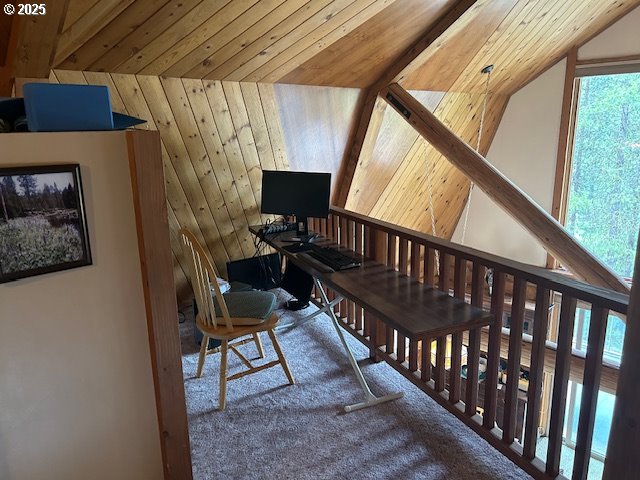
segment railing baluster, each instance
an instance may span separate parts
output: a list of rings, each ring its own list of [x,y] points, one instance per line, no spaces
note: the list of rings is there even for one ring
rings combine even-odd
[[[481,332],[481,328],[476,328],[469,331],[469,344],[467,358],[467,381],[466,385],[465,410],[467,415],[472,416],[476,414],[476,409],[478,401],[479,375],[480,344]],[[471,304],[479,308],[483,308],[483,302],[484,290],[483,286],[484,278],[484,269],[478,262],[474,262],[472,272],[471,295]]]
[[[498,271],[494,271],[491,298],[491,312],[495,318],[494,322],[490,327],[488,345],[487,373],[485,381],[485,392],[484,407],[483,426],[488,429],[493,429],[496,421],[498,373],[500,361],[502,330],[505,290],[505,273]]]
[[[538,285],[536,293],[536,301],[533,330],[533,338],[531,346],[532,353],[529,372],[529,385],[527,393],[527,411],[525,427],[523,456],[531,460],[536,456],[537,435],[540,419],[541,398],[544,370],[545,351],[550,301],[550,290]]]
[[[526,295],[526,281],[518,277],[514,277],[513,284],[513,295],[511,311],[511,321],[509,339],[509,353],[507,365],[507,384],[505,392],[505,409],[503,427],[503,441],[508,444],[512,443],[515,437],[517,413],[517,400],[520,372],[520,368],[524,314]]]
[[[340,216],[336,215],[335,215],[333,216],[332,231],[332,238],[337,244],[339,241],[340,218]]]
[[[428,338],[423,338],[421,341],[421,381],[428,382],[431,378],[431,344],[432,340]]]
[[[549,440],[547,453],[546,472],[550,477],[556,477],[559,473],[563,431],[571,357],[573,330],[577,302],[575,298],[571,297],[567,294],[563,294],[561,306],[554,378],[549,435]]]
[[[348,233],[348,220],[345,216],[340,218],[339,245],[346,248],[350,247],[349,246]],[[351,323],[351,318],[349,314],[348,301],[345,299],[340,302],[338,307],[339,313],[339,318],[346,319],[346,323],[349,324]]]
[[[462,341],[462,332],[452,333],[451,363],[449,385],[449,402],[454,403],[460,402],[461,386],[461,371]],[[464,301],[466,290],[466,270],[467,260],[460,256],[455,256],[454,285],[454,296]]]
[[[414,372],[418,370],[418,345],[417,340],[409,340],[409,356],[408,367],[411,372]]]
[[[346,247],[351,250],[355,252],[355,222],[351,220],[347,220],[347,238]],[[351,300],[347,300],[346,304],[347,306],[347,314],[348,324],[358,331],[356,324],[356,304]]]
[[[411,246],[411,275],[415,280],[420,281],[421,279],[420,264],[421,266],[421,251],[420,244],[415,241],[412,241]]]
[[[435,250],[425,245],[424,264],[424,283],[433,286],[437,285],[436,284],[434,279],[435,275]]]
[[[397,265],[396,257],[397,249],[397,244],[398,238],[396,235],[388,233],[387,236],[387,246],[386,265],[392,269],[396,269]],[[386,353],[390,354],[394,352],[394,331],[392,327],[387,324],[386,327]]]
[[[380,263],[385,263],[387,252],[387,234],[383,231],[372,229],[371,242],[370,250],[372,259]],[[387,333],[384,323],[378,320],[375,316],[371,315],[370,335],[373,340],[371,346],[371,352],[375,352],[380,347],[386,344]],[[375,355],[371,358],[375,360]]]
[[[408,266],[409,268],[409,263],[408,252],[409,254],[408,240],[405,238],[400,238],[399,245],[399,261],[398,259],[399,266],[398,268],[399,272],[407,276],[409,272]]]
[[[435,386],[435,390],[438,392],[442,392],[445,387],[445,372],[446,352],[447,336],[442,336],[437,338],[436,351],[436,363]]]
[[[396,344],[396,353],[398,362],[403,363],[406,358],[406,337],[400,333],[396,332],[397,339]]]
[[[575,452],[574,466],[572,479],[587,479],[594,428],[598,394],[602,368],[602,361],[607,323],[608,310],[598,307],[592,307],[590,321],[587,353],[584,371],[582,394]]]
[[[385,264],[391,268],[395,269],[397,264],[396,261],[396,253],[398,236],[391,234],[387,234],[387,254]]]
[[[440,259],[439,284],[439,289],[448,294],[451,280],[451,272],[452,256],[444,252],[441,252]]]

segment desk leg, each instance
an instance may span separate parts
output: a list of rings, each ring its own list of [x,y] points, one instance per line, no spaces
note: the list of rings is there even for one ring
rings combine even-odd
[[[276,331],[281,330],[289,329],[300,326],[310,321],[317,316],[326,312],[328,315],[330,310],[333,311],[333,307],[341,301],[344,298],[340,296],[325,305],[324,303],[318,303],[315,299],[311,299],[311,302],[319,308],[318,310],[310,314],[302,319],[301,320],[284,324],[279,324],[275,329]]]
[[[347,343],[339,323],[332,308],[332,303],[344,299],[340,295],[330,303],[320,281],[314,278],[314,281],[320,293],[324,307],[331,318],[338,335],[344,348],[353,370],[364,394],[365,398],[363,402],[345,406],[344,409],[347,413],[397,399],[403,397],[403,392],[391,394],[380,397],[376,397],[371,391],[354,356]]]

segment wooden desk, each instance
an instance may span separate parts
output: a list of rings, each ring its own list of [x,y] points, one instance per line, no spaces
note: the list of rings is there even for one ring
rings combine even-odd
[[[329,273],[316,270],[312,264],[282,248],[292,243],[285,240],[295,237],[295,232],[266,235],[264,241],[330,288],[374,314],[377,318],[388,324],[410,340],[418,340],[424,338],[433,338],[451,333],[460,332],[488,325],[493,321],[493,315],[447,294],[431,286],[421,283],[386,266],[337,246],[329,240],[322,238],[317,239],[315,244],[321,246],[333,246],[337,249],[347,252],[362,263],[361,267],[347,270]],[[249,231],[258,237],[260,226],[252,226]]]
[[[295,237],[294,231],[265,235],[264,241],[302,269],[312,275],[321,299],[320,310],[313,313],[310,318],[325,312],[331,319],[363,391],[364,398],[362,402],[344,407],[349,412],[399,398],[403,393],[398,393],[377,397],[371,391],[343,335],[341,322],[335,317],[334,306],[346,298],[359,305],[412,342],[478,328],[489,324],[494,320],[492,315],[432,287],[421,283],[388,267],[353,252],[348,253],[361,261],[361,267],[329,273],[320,269],[300,254],[288,251],[283,247],[293,244],[289,240]],[[318,238],[314,243],[320,246],[331,246],[339,250],[348,251],[323,238]],[[252,226],[249,231],[260,238],[260,226]],[[336,293],[336,298],[329,300],[325,286]],[[445,383],[443,377],[438,383]]]

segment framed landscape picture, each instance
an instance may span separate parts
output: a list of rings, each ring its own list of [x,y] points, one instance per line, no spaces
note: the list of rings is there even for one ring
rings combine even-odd
[[[0,168],[0,283],[56,271],[64,270],[91,264],[91,257],[83,199],[79,164]]]

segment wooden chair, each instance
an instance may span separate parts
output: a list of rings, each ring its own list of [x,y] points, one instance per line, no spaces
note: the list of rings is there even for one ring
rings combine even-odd
[[[196,318],[196,326],[203,334],[196,376],[201,377],[210,337],[221,341],[220,379],[219,409],[224,410],[226,401],[226,382],[278,365],[282,366],[290,384],[294,384],[294,380],[275,334],[274,329],[278,322],[278,316],[274,313],[275,303],[275,295],[270,292],[257,291],[228,293],[223,295],[216,279],[218,275],[212,263],[193,234],[188,229],[180,229],[184,252],[189,264],[191,285],[198,305],[198,314]],[[251,340],[238,340],[242,337],[253,336],[257,338],[258,333],[266,331],[272,343],[278,359],[255,367],[236,347]],[[236,354],[248,369],[227,377],[227,359],[228,349]],[[261,344],[256,340],[259,352],[262,356]]]

